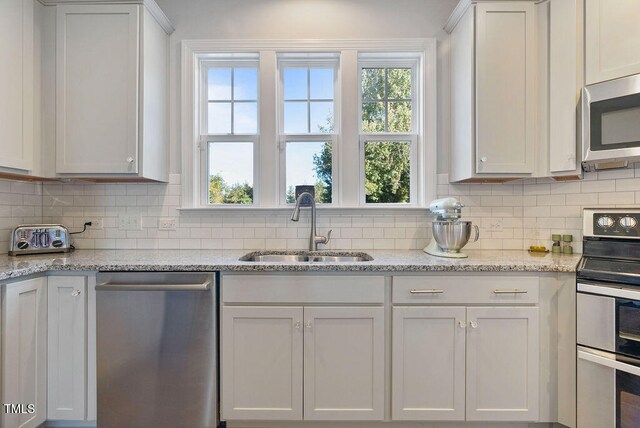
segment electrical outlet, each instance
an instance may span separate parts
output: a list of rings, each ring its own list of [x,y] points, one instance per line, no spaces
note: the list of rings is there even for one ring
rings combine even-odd
[[[92,224],[90,227],[91,229],[96,230],[102,230],[104,227],[104,223],[103,218],[93,218],[89,220],[86,221],[90,221]]]
[[[141,230],[141,214],[120,214],[118,218],[118,226],[119,230]]]
[[[494,219],[490,221],[489,226],[489,230],[495,232],[499,232],[503,231],[503,223],[502,219]]]
[[[170,231],[175,231],[176,229],[176,218],[174,217],[168,217],[166,218],[161,218],[160,217],[158,227],[159,225],[159,230]]]

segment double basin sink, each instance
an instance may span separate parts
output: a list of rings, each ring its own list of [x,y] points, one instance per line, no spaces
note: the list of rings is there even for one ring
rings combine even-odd
[[[265,251],[263,252],[252,252],[241,257],[239,261],[256,262],[294,263],[342,263],[363,262],[372,261],[373,257],[366,253],[344,252],[302,252],[304,251],[288,252]]]

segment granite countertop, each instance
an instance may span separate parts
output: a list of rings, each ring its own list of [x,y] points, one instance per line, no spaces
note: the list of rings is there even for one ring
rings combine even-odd
[[[526,251],[510,250],[470,250],[466,252],[469,257],[465,259],[448,259],[431,256],[420,250],[378,250],[364,251],[373,257],[374,261],[346,263],[306,263],[244,262],[237,259],[250,251],[243,250],[79,250],[72,253],[11,257],[5,255],[0,257],[0,280],[4,280],[49,271],[121,271],[230,271],[261,272],[293,271],[388,272],[432,272],[443,271],[466,272],[575,272],[580,255],[531,254]],[[331,251],[321,252],[330,255]]]

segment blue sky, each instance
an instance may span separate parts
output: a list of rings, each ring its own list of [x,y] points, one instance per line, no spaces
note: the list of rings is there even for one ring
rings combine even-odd
[[[308,133],[310,126],[312,132],[318,132],[320,126],[326,127],[328,117],[333,117],[333,102],[313,101],[307,103],[307,95],[312,99],[333,99],[333,68],[313,68],[309,71],[305,68],[286,68],[284,72],[285,126],[285,133]],[[226,182],[230,184],[247,182],[253,184],[252,148],[250,143],[217,143],[210,145],[209,156],[209,171],[211,175],[220,174]],[[210,133],[231,133],[231,104],[223,101],[231,101],[231,68],[214,68],[209,70],[208,79],[208,100],[221,102],[209,102],[208,120]],[[287,143],[286,185],[313,184],[317,181],[313,164],[313,155],[320,152],[324,143],[320,142]],[[236,101],[257,100],[257,70],[253,68],[236,68],[233,78],[233,94]],[[234,103],[234,133],[257,133],[257,104],[253,102]]]

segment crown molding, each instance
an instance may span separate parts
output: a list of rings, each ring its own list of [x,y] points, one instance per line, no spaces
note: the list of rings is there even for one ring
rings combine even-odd
[[[37,0],[45,6],[53,6],[61,4],[135,4],[144,5],[149,12],[169,36],[175,29],[167,17],[156,2],[153,0]]]
[[[460,20],[466,12],[471,6],[472,2],[471,0],[460,0],[452,12],[447,21],[444,27],[445,31],[450,34],[456,26]]]

